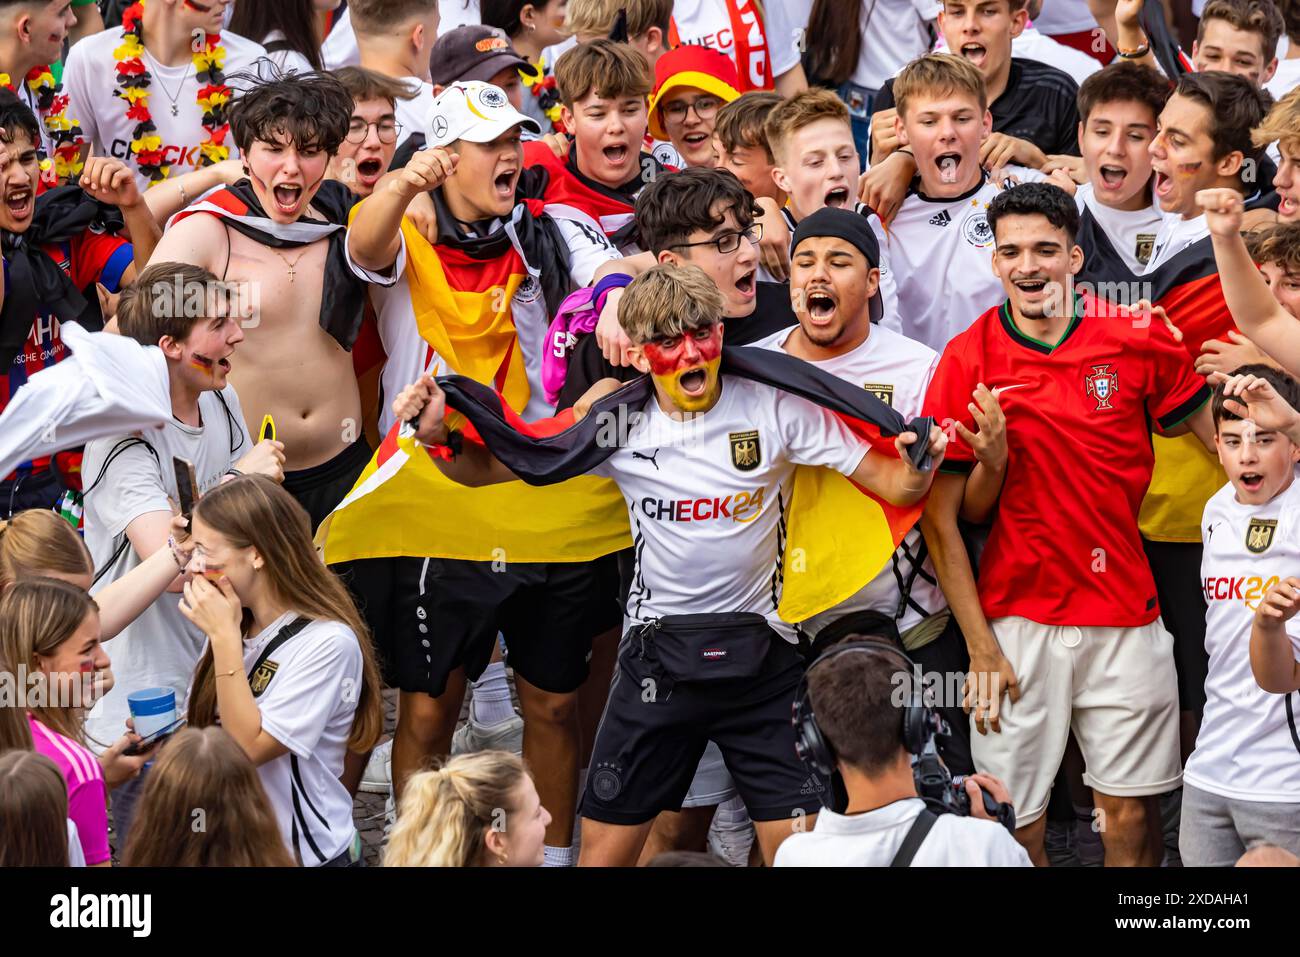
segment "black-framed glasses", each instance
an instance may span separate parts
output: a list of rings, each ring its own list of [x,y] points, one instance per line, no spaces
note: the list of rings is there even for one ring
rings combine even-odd
[[[402,125],[394,120],[382,120],[378,122],[369,123],[355,117],[350,123],[346,137],[347,142],[358,144],[364,142],[371,127],[375,128],[381,143],[390,144],[395,142],[402,129]]]
[[[763,233],[763,223],[754,223],[747,229],[726,233],[713,239],[698,242],[673,244],[670,248],[682,248],[702,246],[715,246],[719,253],[725,255],[736,252],[739,248],[742,239],[746,239],[755,244],[761,240]]]
[[[694,101],[676,100],[663,104],[661,108],[665,120],[676,122],[684,122],[687,116],[688,110],[693,109],[697,117],[702,121],[710,120],[715,116],[723,101],[715,96],[705,95],[696,98]]]

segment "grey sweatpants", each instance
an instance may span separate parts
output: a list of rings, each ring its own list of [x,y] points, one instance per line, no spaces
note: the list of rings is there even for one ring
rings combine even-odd
[[[1300,856],[1300,803],[1268,803],[1226,798],[1183,783],[1179,852],[1185,867],[1211,866],[1230,867],[1248,850],[1260,844],[1272,844]]]

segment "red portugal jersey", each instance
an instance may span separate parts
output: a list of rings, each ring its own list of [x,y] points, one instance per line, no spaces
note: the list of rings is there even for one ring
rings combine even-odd
[[[1137,517],[1153,471],[1152,422],[1169,429],[1193,413],[1209,398],[1209,389],[1182,348],[1159,320],[1137,328],[1130,319],[1113,317],[1090,296],[1080,294],[1075,319],[1055,347],[1024,334],[1014,325],[1007,303],[989,310],[945,347],[926,399],[926,412],[942,423],[952,418],[976,430],[967,406],[978,383],[997,389],[1006,420],[1009,452],[1006,479],[979,570],[979,594],[987,619],[1015,615],[1048,625],[1136,627],[1153,621],[1159,613],[1154,582],[1141,545]],[[968,472],[974,465],[973,451],[949,428],[950,441],[943,471]]]

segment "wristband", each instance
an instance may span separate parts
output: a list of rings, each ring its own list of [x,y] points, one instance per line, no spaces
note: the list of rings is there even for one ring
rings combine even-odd
[[[448,436],[447,444],[425,446],[430,456],[446,460],[451,460],[455,458],[461,453],[463,446],[463,436],[459,430],[450,430]]]
[[[627,274],[615,273],[604,277],[596,283],[593,289],[591,301],[598,315],[603,310],[608,294],[612,289],[625,287],[632,282],[633,277]]]
[[[240,669],[232,669],[231,671],[225,672],[215,672],[215,676],[216,678],[233,676],[238,673]]]
[[[190,202],[186,191],[182,182],[178,179],[176,182],[180,195],[183,207],[188,206]]]
[[[169,535],[167,544],[178,567],[183,572],[188,564],[188,559],[182,559],[180,549],[174,537]]]
[[[909,146],[901,146],[894,151],[897,153],[901,153],[907,155],[911,157],[915,160],[914,154],[912,150]]]
[[[1144,39],[1141,45],[1135,49],[1117,49],[1117,55],[1124,59],[1140,59],[1144,57],[1149,53],[1151,48],[1149,40]]]

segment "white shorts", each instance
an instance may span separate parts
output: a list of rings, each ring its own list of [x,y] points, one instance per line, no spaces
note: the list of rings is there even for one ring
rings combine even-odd
[[[1162,794],[1179,786],[1182,777],[1179,744],[1177,688],[1172,639],[1160,619],[1141,627],[1049,626],[1013,616],[989,622],[1003,652],[1017,675],[1021,696],[1019,701],[1001,700],[1001,733],[979,734],[972,718],[971,749],[975,767],[1005,781],[1014,802],[1018,826],[1031,823],[1043,815],[1072,729],[1085,761],[1084,783],[1103,794],[1122,797]]]

